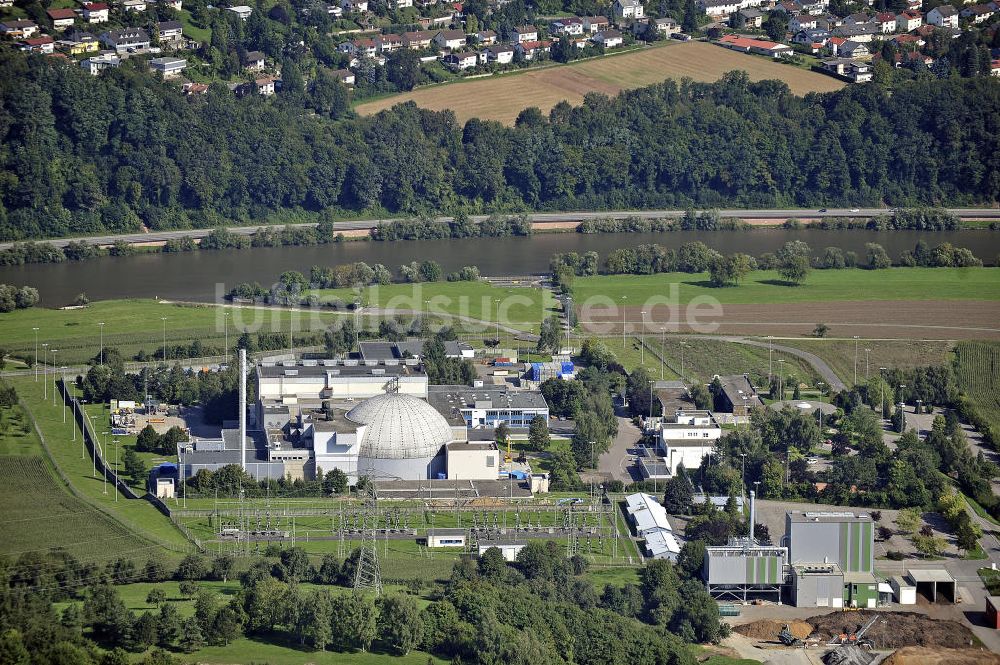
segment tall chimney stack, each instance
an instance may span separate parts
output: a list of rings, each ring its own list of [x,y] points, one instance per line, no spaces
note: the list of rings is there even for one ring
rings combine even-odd
[[[239,431],[241,451],[241,462],[245,473],[247,468],[246,455],[246,438],[247,434],[246,413],[246,392],[247,370],[246,349],[242,347],[239,351],[239,375],[240,377],[238,395],[239,423]]]
[[[751,544],[755,542],[754,538],[755,524],[755,491],[751,490],[749,493],[750,501],[750,515],[749,536]]]

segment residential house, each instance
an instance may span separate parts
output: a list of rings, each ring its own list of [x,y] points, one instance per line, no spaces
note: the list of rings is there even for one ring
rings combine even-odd
[[[696,6],[709,17],[715,20],[728,20],[730,16],[742,8],[742,4],[740,0],[696,0]]]
[[[254,86],[257,93],[264,96],[270,96],[275,94],[276,86],[276,78],[269,76],[255,79]]]
[[[487,46],[496,44],[497,40],[497,35],[495,31],[487,30],[475,33],[476,42],[480,45]]]
[[[253,8],[243,5],[229,7],[228,10],[236,14],[241,20],[245,21],[249,19],[253,12]]]
[[[776,57],[787,55],[792,53],[792,48],[784,44],[734,35],[725,35],[716,43],[730,49],[743,52]]]
[[[583,34],[584,30],[583,20],[577,17],[570,17],[561,19],[552,22],[549,29],[551,34],[556,35],[578,36]]]
[[[405,32],[402,36],[404,47],[413,50],[428,49],[436,33],[429,31],[415,31],[413,32]]]
[[[83,16],[85,21],[92,24],[104,23],[109,21],[109,6],[104,3],[88,3],[83,6]]]
[[[458,71],[475,68],[479,63],[479,54],[471,52],[453,52],[445,56],[443,59],[444,64],[455,71]]]
[[[113,30],[103,33],[99,39],[107,48],[112,49],[119,54],[149,49],[151,41],[149,36],[142,28],[122,28],[124,29]]]
[[[516,48],[525,60],[534,60],[537,56],[550,52],[551,42],[547,41],[529,41],[516,44]]]
[[[330,4],[326,6],[327,14],[338,18],[342,17],[344,12],[343,8],[338,5]]]
[[[827,30],[816,29],[814,30],[804,30],[795,34],[791,40],[795,43],[808,47],[814,54],[826,45],[830,38],[830,34]]]
[[[894,36],[889,40],[895,42],[897,46],[905,48],[922,48],[926,42],[922,37],[915,35],[903,34]]]
[[[861,12],[848,15],[843,18],[843,24],[848,25],[864,24],[873,22],[873,17],[872,17],[865,13]]]
[[[980,24],[992,17],[996,10],[991,4],[979,4],[966,8],[961,11],[961,16],[970,20],[974,24]]]
[[[584,27],[585,31],[592,34],[607,29],[610,25],[609,20],[603,16],[590,16],[588,17],[583,17]]]
[[[537,41],[538,39],[537,27],[530,25],[522,25],[512,29],[509,40],[516,44]]]
[[[739,17],[738,22],[742,22],[743,27],[757,29],[762,27],[764,16],[760,10],[755,8],[742,8],[734,15]]]
[[[413,7],[413,0],[396,0],[396,4],[398,9],[410,8]]]
[[[905,10],[896,16],[898,32],[909,32],[915,30],[923,24],[923,18],[921,12],[917,10]]]
[[[817,17],[810,15],[805,14],[793,16],[788,20],[788,31],[794,33],[804,30],[817,29]]]
[[[249,51],[244,54],[243,63],[244,69],[251,72],[259,72],[264,70],[266,65],[265,56],[261,51]]]
[[[823,29],[829,31],[831,31],[838,27],[840,27],[843,23],[842,19],[832,14],[826,14],[817,16],[817,29]],[[893,22],[895,22],[895,16],[893,13],[892,18]]]
[[[644,17],[644,8],[640,0],[616,0],[612,6],[613,14],[617,21],[640,19]]]
[[[368,0],[342,0],[341,5],[345,12],[352,13],[359,13],[368,11]]]
[[[339,69],[332,72],[333,76],[346,85],[353,86],[356,81],[356,76],[350,69]]]
[[[839,49],[839,57],[844,58],[855,59],[868,57],[871,53],[865,43],[848,40],[841,45]]]
[[[990,70],[991,76],[1000,77],[1000,59],[996,59],[991,61],[991,68]]]
[[[147,4],[145,0],[123,0],[122,5],[123,9],[127,12],[144,12],[147,8]]]
[[[73,9],[65,8],[59,9],[50,9],[46,12],[52,22],[55,29],[64,29],[73,25],[77,17],[76,13]]]
[[[68,38],[56,41],[56,48],[69,55],[80,55],[91,52],[96,52],[99,48],[99,43],[96,39],[88,35],[89,40],[83,41],[73,38]]]
[[[596,44],[606,49],[618,47],[623,44],[623,40],[622,33],[616,30],[607,30],[597,34],[592,37],[592,41]]]
[[[181,11],[183,6],[182,0],[157,0],[157,4],[173,9],[177,11]]]
[[[209,84],[188,82],[182,85],[182,90],[186,95],[207,94],[209,88]]]
[[[947,28],[958,28],[958,23],[959,15],[956,9],[951,5],[941,5],[930,10],[926,16],[927,23],[938,27]]]
[[[13,0],[0,0],[0,9],[9,8],[13,7]]]
[[[669,37],[674,34],[682,31],[676,21],[670,18],[657,18],[652,21],[651,24],[657,32],[667,37]],[[750,11],[758,11],[756,10],[747,10]]]
[[[466,34],[461,30],[444,30],[439,32],[435,35],[433,40],[440,48],[452,50],[463,48],[466,44]]]
[[[403,40],[400,35],[392,34],[387,34],[383,35],[379,35],[374,39],[377,51],[380,53],[389,53],[403,48]]]
[[[85,59],[80,62],[80,66],[92,76],[96,76],[106,69],[119,67],[121,63],[121,58],[115,55],[109,53],[105,53]]]
[[[157,33],[161,46],[173,46],[183,42],[183,24],[178,21],[164,21],[157,23]]]
[[[376,55],[376,46],[374,40],[370,39],[357,39],[350,42],[345,42],[338,45],[338,51],[350,55],[373,57]]]
[[[159,72],[164,79],[171,79],[180,75],[186,67],[187,63],[185,59],[169,57],[152,58],[149,62],[149,66],[152,71]]]
[[[37,34],[39,30],[38,26],[34,22],[27,20],[13,20],[0,23],[0,34],[11,39],[19,40],[29,38]]]
[[[833,35],[858,42],[871,42],[880,32],[878,26],[873,23],[865,23],[861,24],[844,24],[835,28],[832,32]]]
[[[821,68],[825,71],[846,79],[853,82],[860,83],[872,80],[872,69],[869,64],[846,58],[834,58],[821,61]]]
[[[505,44],[495,44],[487,47],[483,50],[489,63],[496,63],[502,65],[510,64],[513,60],[515,51],[513,46]]]
[[[18,48],[23,51],[36,54],[52,54],[54,51],[54,40],[51,36],[45,35],[25,39],[18,43]]]
[[[829,0],[804,0],[800,3],[802,12],[813,15],[820,15],[827,11],[829,7]]]
[[[896,16],[891,12],[881,12],[876,15],[875,24],[881,34],[890,34],[896,31],[897,25]]]

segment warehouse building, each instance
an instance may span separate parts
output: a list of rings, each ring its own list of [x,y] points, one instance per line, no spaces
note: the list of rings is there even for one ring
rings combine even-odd
[[[743,601],[753,598],[764,598],[780,602],[782,586],[786,584],[788,549],[784,547],[757,544],[752,538],[731,539],[727,546],[707,546],[702,573],[709,592],[714,598]]]
[[[364,341],[359,342],[359,356],[364,361],[385,362],[395,360],[415,359],[420,360],[423,355],[424,340],[410,340],[402,342]],[[445,356],[449,358],[470,359],[474,358],[474,350],[472,346],[463,342],[453,341],[444,341]]]
[[[786,514],[786,532],[784,544],[789,548],[789,561],[792,566],[792,595],[797,605],[844,607],[875,608],[878,602],[878,583],[874,575],[874,524],[869,514],[848,512],[805,512],[793,511]]]
[[[318,404],[324,400],[337,399],[366,399],[382,393],[389,382],[393,380],[399,393],[426,399],[428,383],[426,373],[421,370],[417,359],[391,360],[380,362],[349,359],[337,360],[292,360],[263,361],[257,370],[257,394],[262,403],[281,403],[292,404],[300,402]]]
[[[636,493],[626,497],[627,511],[632,520],[637,535],[645,540],[646,553],[649,558],[676,561],[680,551],[680,547],[673,533],[673,529],[668,520],[665,508],[651,495],[644,493]]]

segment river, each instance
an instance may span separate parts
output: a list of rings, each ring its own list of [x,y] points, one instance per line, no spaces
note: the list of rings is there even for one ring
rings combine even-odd
[[[698,240],[723,253],[741,252],[756,255],[774,251],[787,241],[800,240],[809,244],[816,255],[829,245],[863,254],[865,242],[882,243],[894,261],[904,249],[912,249],[919,237],[932,246],[945,242],[969,248],[987,264],[992,264],[1000,251],[1000,233],[987,230],[967,230],[934,232],[800,229],[760,228],[747,231],[701,231],[619,234],[545,233],[526,238],[479,238],[389,242],[346,242],[326,245],[162,254],[155,253],[124,257],[104,257],[88,261],[0,267],[0,283],[35,286],[40,292],[43,306],[54,307],[69,303],[82,291],[91,299],[158,298],[211,301],[240,281],[256,281],[269,285],[285,270],[299,270],[307,275],[312,265],[329,266],[353,262],[382,263],[395,270],[403,263],[433,259],[450,272],[466,265],[478,265],[483,275],[519,275],[546,272],[552,253],[597,251],[603,259],[612,249],[654,242],[670,247]]]

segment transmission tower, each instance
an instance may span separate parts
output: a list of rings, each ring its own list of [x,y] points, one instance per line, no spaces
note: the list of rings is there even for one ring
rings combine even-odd
[[[373,590],[377,596],[381,594],[382,587],[377,544],[377,522],[378,518],[377,501],[377,494],[374,478],[374,468],[369,470],[368,480],[363,489],[363,510],[362,541],[355,575],[354,586],[356,590],[360,589]]]

